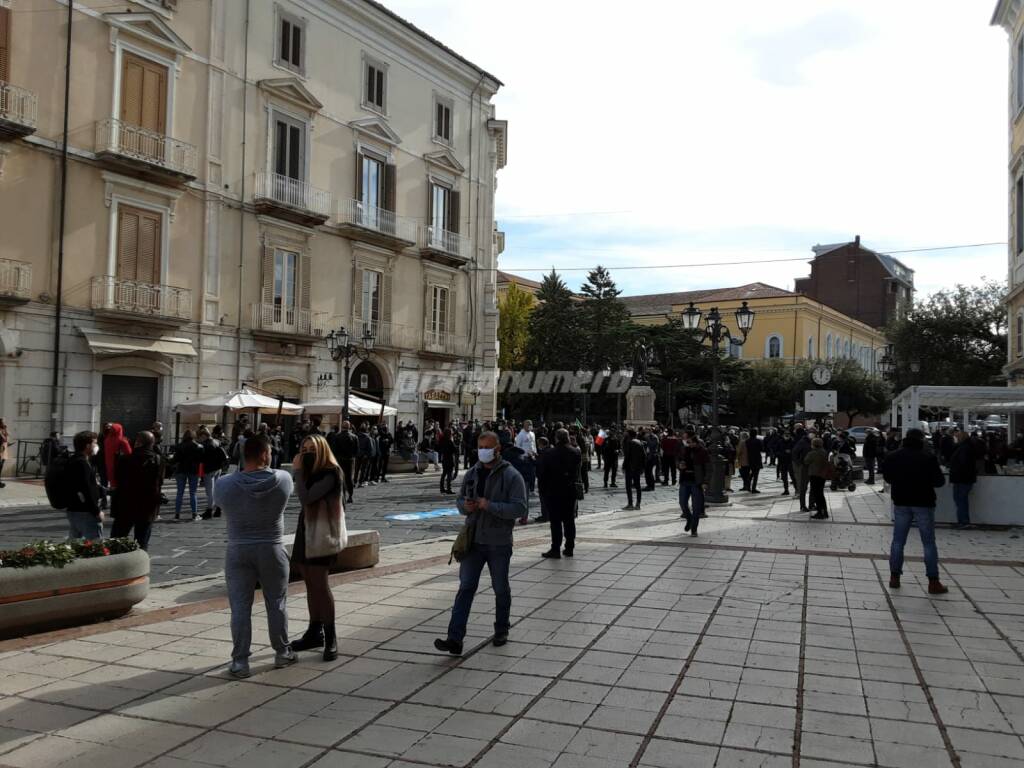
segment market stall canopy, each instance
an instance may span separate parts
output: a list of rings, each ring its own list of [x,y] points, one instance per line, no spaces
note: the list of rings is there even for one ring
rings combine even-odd
[[[184,414],[193,414],[214,412],[226,408],[233,411],[242,411],[257,410],[262,414],[278,414],[280,404],[280,412],[285,415],[299,415],[302,411],[302,406],[286,401],[282,403],[276,398],[260,394],[246,388],[237,391],[211,397],[179,403],[175,407],[178,412]]]
[[[1024,411],[1024,388],[1012,388],[1004,386],[911,386],[895,397],[894,404],[904,405],[915,401],[918,407],[939,407],[960,410]]]
[[[349,399],[349,414],[354,416],[377,417],[382,416],[381,404],[377,402],[350,394]],[[343,410],[344,398],[331,398],[306,403],[299,405],[309,414],[340,414]],[[397,408],[387,405],[383,405],[383,416],[397,416]]]

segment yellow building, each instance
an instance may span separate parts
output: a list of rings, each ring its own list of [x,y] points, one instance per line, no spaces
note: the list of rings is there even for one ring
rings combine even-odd
[[[496,294],[499,302],[508,291],[510,286],[514,284],[521,290],[535,297],[540,289],[541,283],[533,280],[499,270],[498,269],[496,280]]]
[[[1018,0],[999,0],[991,23],[1002,27],[1008,33],[1010,40],[1008,64],[1009,76],[1008,90],[1009,108],[1009,134],[1008,201],[1009,205],[1008,262],[1008,280],[1009,290],[1006,300],[1009,321],[1008,360],[1004,370],[1011,386],[1024,386],[1024,5]]]
[[[744,286],[626,297],[621,297],[634,321],[642,325],[658,325],[680,316],[692,303],[705,313],[717,307],[730,331],[740,338],[733,313],[746,302],[755,315],[754,324],[744,345],[729,344],[727,352],[730,356],[748,361],[778,359],[794,364],[804,360],[853,359],[867,371],[875,373],[886,343],[883,333],[806,296],[761,283],[751,283]]]

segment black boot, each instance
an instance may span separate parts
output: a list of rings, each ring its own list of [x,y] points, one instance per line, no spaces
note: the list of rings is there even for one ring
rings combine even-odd
[[[291,643],[292,650],[296,652],[318,648],[324,646],[324,626],[319,622],[315,622],[311,621],[307,630],[299,639]]]
[[[332,661],[336,659],[338,655],[337,639],[335,626],[332,622],[331,624],[324,625],[324,642],[323,661]]]

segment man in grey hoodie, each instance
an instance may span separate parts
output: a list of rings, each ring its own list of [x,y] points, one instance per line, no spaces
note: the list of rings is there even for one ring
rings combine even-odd
[[[288,641],[286,606],[289,568],[289,561],[283,542],[284,510],[293,488],[292,477],[288,472],[270,469],[272,455],[270,440],[259,432],[245,441],[243,452],[243,471],[224,476],[216,483],[215,496],[226,520],[228,542],[225,560],[225,573],[231,610],[231,632],[234,645],[229,673],[238,678],[248,677],[251,640],[251,612],[257,583],[261,586],[267,613],[270,642],[275,651],[275,666],[281,668],[298,660]]]
[[[509,574],[514,528],[517,520],[527,514],[527,499],[525,482],[519,472],[500,456],[499,436],[492,432],[482,432],[478,439],[478,462],[466,472],[456,501],[458,509],[474,527],[474,538],[469,552],[460,565],[460,585],[453,608],[446,639],[436,639],[434,645],[436,649],[458,656],[462,654],[468,620],[484,564],[488,567],[496,602],[493,645],[501,647],[507,643],[510,625],[511,593]]]

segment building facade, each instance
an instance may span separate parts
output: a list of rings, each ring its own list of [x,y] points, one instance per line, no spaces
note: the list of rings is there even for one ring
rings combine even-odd
[[[1002,27],[1009,35],[1008,80],[1009,121],[1008,131],[1009,148],[1008,183],[1009,230],[1008,237],[1008,291],[1006,302],[1009,332],[1007,364],[1004,370],[1011,386],[1024,386],[1024,3],[1020,0],[999,0],[991,23]],[[1017,424],[1022,423],[1018,415]]]
[[[737,287],[626,297],[621,298],[636,323],[651,325],[663,324],[671,317],[680,317],[691,302],[705,313],[717,307],[730,331],[737,332],[734,313],[745,302],[755,313],[754,324],[743,346],[732,344],[722,351],[732,357],[751,361],[776,359],[794,365],[804,360],[855,359],[869,374],[878,375],[877,363],[884,353],[885,337],[881,331],[806,296],[761,283],[753,283]]]
[[[132,430],[172,418],[174,404],[235,390],[244,383],[298,402],[342,395],[343,365],[331,359],[325,337],[338,327],[375,340],[366,361],[353,360],[352,388],[398,407],[399,419],[448,418],[464,411],[458,394],[468,378],[486,382],[496,378],[496,261],[501,239],[494,226],[495,177],[506,161],[507,123],[496,118],[492,100],[500,81],[372,0],[133,0],[115,8],[102,0],[74,3],[70,29],[71,61],[64,237],[60,240],[61,156],[64,114],[64,49],[70,32],[64,0],[0,0],[0,411],[17,437],[41,439],[54,427],[65,434],[117,420]],[[60,353],[54,355],[58,280],[61,284]],[[493,414],[493,398],[474,403],[480,417]]]
[[[895,258],[863,247],[858,234],[852,242],[814,246],[810,276],[795,280],[795,291],[839,311],[845,315],[876,328],[881,328],[905,315],[913,305],[914,272]]]

